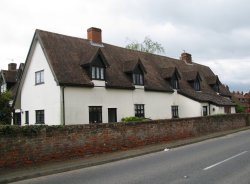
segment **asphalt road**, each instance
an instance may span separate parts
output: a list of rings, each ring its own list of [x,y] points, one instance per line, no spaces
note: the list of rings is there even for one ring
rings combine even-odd
[[[167,184],[172,183],[205,184],[209,183],[213,184],[217,183],[222,184],[250,184],[250,130],[249,130],[217,138],[177,148],[151,154],[97,166],[57,174],[16,182],[19,183],[42,183],[47,184],[54,183],[67,184],[71,183],[78,184],[128,184]]]

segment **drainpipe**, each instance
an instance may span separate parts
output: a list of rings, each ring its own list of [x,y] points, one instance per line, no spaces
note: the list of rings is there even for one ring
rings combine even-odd
[[[65,97],[64,92],[65,86],[62,86],[62,124],[64,127],[65,123]]]

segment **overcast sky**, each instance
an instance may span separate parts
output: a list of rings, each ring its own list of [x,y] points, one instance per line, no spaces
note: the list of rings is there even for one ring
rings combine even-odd
[[[197,0],[110,0],[29,0],[0,0],[0,69],[7,69],[8,63],[13,62],[19,63],[25,61],[35,30],[35,28],[77,37],[86,38],[86,30],[90,27],[98,27],[102,29],[103,33],[103,42],[124,47],[131,40],[143,41],[144,37],[148,36],[153,40],[161,43],[165,50],[165,55],[174,58],[178,58],[183,50],[192,54],[194,62],[209,66],[219,77],[222,83],[228,84],[231,90],[237,90],[250,91],[250,20],[249,16],[250,0],[211,0],[207,1]]]

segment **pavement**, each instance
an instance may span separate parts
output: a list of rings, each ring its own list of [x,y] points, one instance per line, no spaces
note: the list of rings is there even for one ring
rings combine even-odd
[[[165,143],[150,145],[138,148],[125,151],[119,151],[111,153],[102,154],[90,157],[80,158],[56,162],[47,163],[43,165],[26,167],[25,168],[11,169],[0,169],[0,183],[8,183],[22,180],[27,179],[59,173],[97,165],[103,164],[120,160],[139,156],[151,153],[162,151],[167,148],[169,149],[185,145],[203,141],[205,140],[219,137],[245,130],[250,129],[250,127],[244,127],[244,128],[214,133],[198,137],[181,140]]]

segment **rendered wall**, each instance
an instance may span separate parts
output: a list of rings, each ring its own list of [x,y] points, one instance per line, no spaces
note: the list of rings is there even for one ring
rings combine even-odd
[[[61,109],[60,102],[60,87],[56,83],[48,63],[46,59],[40,44],[37,42],[32,56],[31,57],[31,62],[28,62],[26,67],[27,73],[23,85],[21,92],[21,100],[22,122],[23,126],[25,122],[25,111],[29,111],[29,124],[35,124],[36,120],[35,113],[36,110],[45,110],[45,120],[46,124],[51,125],[60,125],[61,120],[60,113]],[[44,84],[35,85],[35,72],[39,71],[44,70]]]
[[[117,108],[117,120],[121,121],[122,117],[135,116],[134,104],[144,104],[145,114],[145,118],[156,119],[166,119],[172,117],[171,110],[171,104],[173,104],[173,97],[172,93],[154,92],[148,92],[141,88],[133,90],[110,89],[103,87],[88,88],[66,87],[65,90],[65,110],[66,124],[89,124],[89,106],[102,106],[102,118],[104,123],[108,123],[108,108]]]

